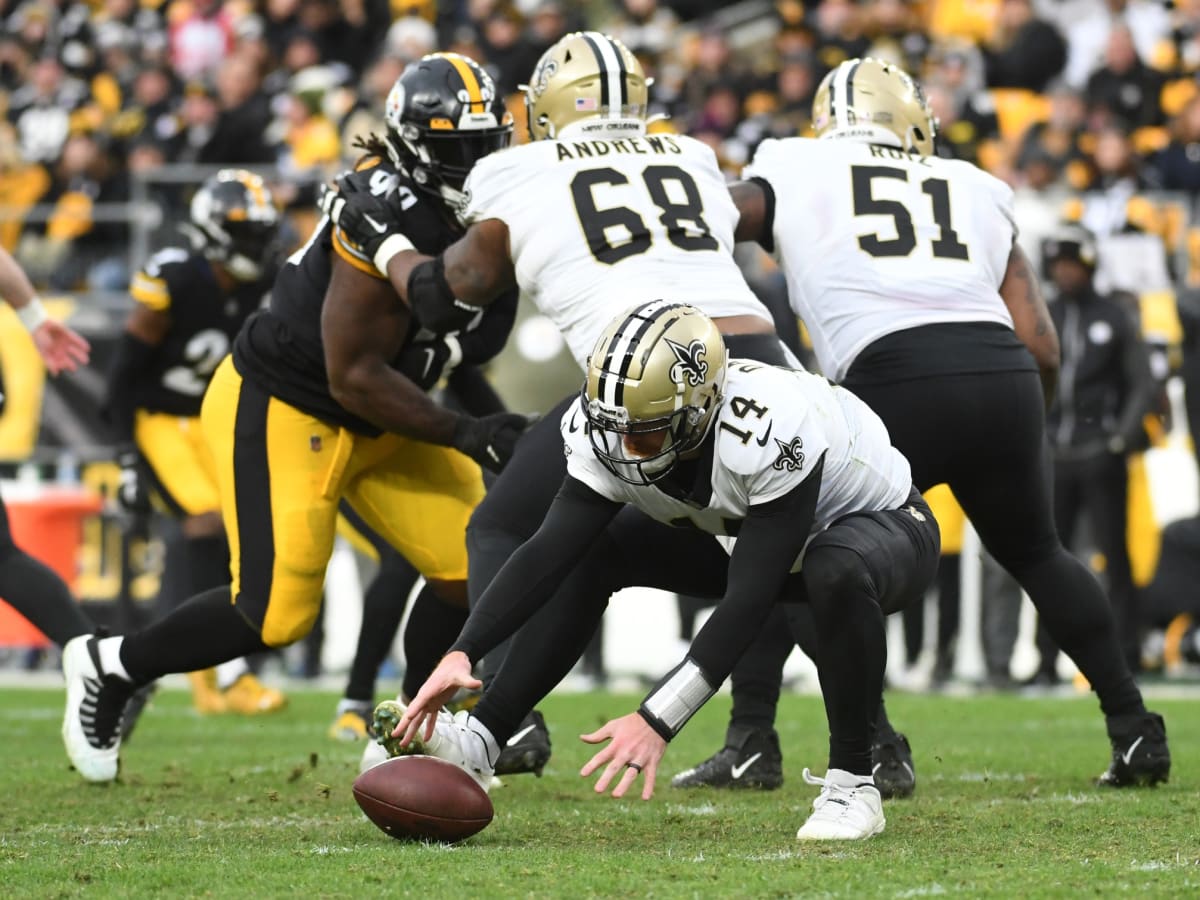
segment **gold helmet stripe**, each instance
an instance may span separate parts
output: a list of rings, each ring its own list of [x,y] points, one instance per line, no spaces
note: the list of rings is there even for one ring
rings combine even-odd
[[[484,101],[480,84],[478,79],[469,63],[462,56],[452,53],[442,54],[443,58],[452,64],[462,80],[468,94],[471,112],[486,112],[487,108]]]
[[[626,79],[626,70],[623,57],[619,50],[607,36],[596,32],[583,32],[582,36],[592,49],[601,75],[601,106],[608,109],[609,118],[620,117],[623,109],[628,103]]]

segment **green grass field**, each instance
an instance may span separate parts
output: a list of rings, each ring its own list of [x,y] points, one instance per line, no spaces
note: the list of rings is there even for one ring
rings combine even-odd
[[[885,834],[861,844],[799,845],[794,836],[816,792],[800,779],[804,766],[824,772],[825,724],[818,698],[786,696],[780,716],[787,783],[776,793],[679,792],[663,785],[652,802],[598,797],[577,773],[590,751],[575,736],[633,708],[633,698],[599,694],[555,696],[544,704],[556,752],[543,778],[512,777],[494,795],[497,817],[487,830],[456,848],[399,843],[378,832],[359,812],[350,793],[360,749],[324,737],[335,697],[323,693],[296,693],[287,713],[268,719],[200,719],[182,691],[161,691],[126,750],[119,784],[85,786],[68,767],[58,737],[61,693],[7,688],[0,695],[4,763],[0,770],[0,897],[114,896],[129,897],[588,897],[913,897],[946,894],[1006,897],[1101,895],[1177,897],[1200,896],[1200,710],[1194,700],[1152,703],[1166,716],[1174,756],[1172,784],[1153,790],[1105,792],[1090,785],[1108,760],[1102,721],[1092,699],[953,698],[895,695],[890,704],[894,721],[912,737],[919,782],[914,799],[887,803]],[[671,774],[709,754],[722,740],[728,699],[716,698],[670,748],[664,767]]]

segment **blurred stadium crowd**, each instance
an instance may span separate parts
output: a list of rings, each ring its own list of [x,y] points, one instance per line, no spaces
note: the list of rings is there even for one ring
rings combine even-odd
[[[1200,0],[746,0],[733,4],[699,0],[228,0],[0,0],[0,239],[42,289],[72,294],[77,312],[104,293],[125,300],[130,276],[171,225],[183,219],[194,186],[219,165],[241,164],[263,172],[288,215],[291,240],[300,244],[313,226],[316,186],[355,159],[354,139],[380,129],[386,93],[407,63],[435,49],[459,51],[483,63],[510,99],[518,140],[525,140],[520,85],[544,50],[569,31],[588,26],[610,32],[631,47],[652,77],[652,110],[665,118],[654,127],[685,132],[709,143],[732,179],[764,138],[806,133],[813,94],[824,74],[844,59],[870,55],[896,62],[922,79],[941,127],[938,153],[979,164],[1014,186],[1021,243],[1034,260],[1064,218],[1084,224],[1099,240],[1098,290],[1123,291],[1137,304],[1160,384],[1181,367],[1200,278],[1200,220],[1194,208],[1200,187]],[[558,338],[532,326],[513,335],[524,358],[544,362],[555,353],[533,345]],[[771,264],[756,252],[745,260],[752,281],[771,289]],[[515,374],[516,391],[538,381],[547,398],[558,399],[558,384]],[[1154,548],[1137,572],[1143,584],[1153,571]],[[514,407],[536,410],[539,401],[509,394]],[[1163,404],[1149,430],[1162,432],[1168,408]]]

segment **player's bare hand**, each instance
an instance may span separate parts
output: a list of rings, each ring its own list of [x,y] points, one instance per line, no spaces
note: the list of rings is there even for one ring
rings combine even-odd
[[[62,372],[73,372],[88,362],[90,354],[90,346],[88,341],[64,324],[49,319],[44,321],[33,330],[32,337],[48,371],[54,376]]]
[[[642,800],[649,800],[653,795],[658,765],[667,749],[667,742],[636,712],[608,722],[594,733],[580,735],[583,741],[593,744],[609,741],[608,745],[595,754],[581,770],[581,776],[587,777],[605,765],[604,771],[593,788],[598,793],[605,793],[614,779],[618,779],[611,796],[622,798],[639,776],[643,776]]]
[[[426,741],[433,737],[438,711],[461,689],[478,689],[483,683],[472,675],[470,660],[465,653],[454,651],[446,655],[427,679],[417,694],[408,704],[404,714],[393,731],[391,736],[401,738],[401,746],[406,746],[420,733]]]

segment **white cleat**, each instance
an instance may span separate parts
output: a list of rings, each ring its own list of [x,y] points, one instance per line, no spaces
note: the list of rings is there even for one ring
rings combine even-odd
[[[814,811],[796,834],[799,840],[857,840],[869,838],[882,832],[885,826],[880,793],[867,776],[857,776],[843,770],[830,769],[824,778],[813,776],[806,767],[802,773],[805,783],[822,786],[822,790],[813,803]]]
[[[427,740],[418,733],[406,748],[400,748],[397,739],[390,739],[390,732],[403,713],[403,704],[398,700],[381,702],[375,710],[375,725],[378,738],[385,746],[381,748],[389,756],[408,754],[422,754],[436,757],[452,763],[470,774],[486,792],[494,785],[494,765],[488,758],[486,743],[482,735],[468,726],[470,712],[463,710],[452,716],[445,710],[439,712],[433,736]],[[383,761],[369,747],[361,762],[362,770]]]
[[[390,758],[387,749],[382,745],[373,740],[368,742],[362,754],[359,770],[360,774],[386,761]]]
[[[62,661],[67,693],[62,732],[65,747],[70,761],[85,780],[99,783],[112,782],[118,775],[122,717],[127,700],[134,690],[134,686],[120,678],[102,673],[97,649],[98,639],[89,634],[71,639],[63,648]]]

